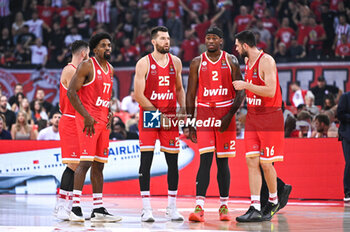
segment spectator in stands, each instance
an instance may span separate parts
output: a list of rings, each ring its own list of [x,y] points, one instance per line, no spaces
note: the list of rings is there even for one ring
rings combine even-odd
[[[127,127],[129,132],[134,133],[138,135],[139,133],[138,125],[139,123],[139,112],[135,114],[135,118],[133,119],[128,120],[127,124],[129,125]]]
[[[274,45],[275,53],[277,53],[280,46],[278,45],[281,43],[283,43],[285,45],[286,49],[289,49],[291,42],[292,37],[295,37],[295,31],[289,25],[289,19],[286,17],[284,17],[282,21],[281,28],[279,28],[276,34],[274,41]]]
[[[39,18],[43,20],[45,24],[51,27],[53,22],[53,18],[56,12],[56,9],[50,5],[50,0],[44,0],[43,3],[43,5],[38,5],[37,7]]]
[[[329,110],[336,105],[334,95],[331,93],[329,93],[325,95],[324,100],[323,108],[322,108],[324,111]]]
[[[290,57],[295,60],[304,58],[306,56],[306,52],[304,47],[303,45],[299,45],[297,40],[293,37],[291,41],[291,45],[289,49],[290,53]]]
[[[118,100],[120,99],[118,99],[114,97],[115,98],[112,98],[110,102],[110,106],[111,112],[115,113],[116,112],[120,112],[121,110],[121,102]]]
[[[21,83],[17,83],[15,86],[14,93],[14,95],[9,98],[8,101],[11,106],[15,103],[16,99],[16,95],[19,93],[23,93],[23,85]]]
[[[17,12],[15,17],[15,21],[12,24],[12,31],[13,41],[16,45],[17,41],[17,39],[19,35],[21,32],[21,28],[25,25],[25,21],[24,21],[22,12]]]
[[[52,30],[50,28],[43,20],[39,19],[39,16],[37,11],[34,11],[32,14],[32,18],[24,23],[29,26],[29,31],[33,33],[36,37],[37,38],[41,38],[39,39],[43,40],[43,28],[49,32]]]
[[[254,9],[254,14],[257,18],[261,19],[264,15],[264,11],[266,8],[266,2],[263,0],[256,0],[254,3],[253,7]]]
[[[21,111],[17,113],[16,123],[12,125],[11,131],[11,135],[14,140],[36,140],[37,135],[37,131],[33,129],[33,126],[28,124],[27,115],[25,112]]]
[[[0,52],[0,64],[1,66],[10,67],[14,65],[15,63],[15,58],[12,50],[8,48],[7,47],[2,55]]]
[[[281,42],[278,45],[278,47],[277,51],[274,56],[274,57],[276,61],[276,62],[281,63],[290,61],[289,60],[289,56],[290,58],[289,52],[285,44],[286,43]]]
[[[62,53],[62,48],[64,48],[64,45],[65,35],[58,22],[55,22],[53,25],[53,29],[49,35],[48,40],[48,47],[50,51],[51,55],[51,61],[52,59],[55,63],[58,56],[58,55]]]
[[[12,140],[11,134],[10,133],[7,129],[4,115],[0,114],[0,140]]]
[[[285,122],[285,138],[298,137],[299,137],[299,131],[296,130],[296,121],[295,117],[289,115],[286,119]]]
[[[346,20],[346,16],[344,15],[340,15],[339,18],[339,24],[336,26],[335,31],[335,35],[334,39],[333,48],[334,49],[339,45],[340,45],[342,41],[341,38],[343,34],[345,34],[347,38],[347,41],[350,42],[350,24],[348,24]]]
[[[124,97],[121,104],[121,109],[124,111],[129,113],[131,117],[134,117],[137,112],[139,112],[139,105],[136,101],[134,96],[134,92],[135,91],[131,90],[129,96]]]
[[[120,32],[123,37],[129,38],[130,41],[134,42],[136,38],[137,32],[137,23],[134,21],[132,13],[133,12],[127,11],[124,18],[118,26],[117,25],[116,31]]]
[[[319,59],[322,53],[323,49],[323,41],[326,40],[326,36],[325,31],[322,25],[316,23],[316,21],[315,17],[309,17],[309,35],[307,39],[308,55],[308,57],[310,57]]]
[[[291,104],[295,107],[297,107],[301,104],[305,104],[304,98],[308,91],[307,90],[303,90],[300,86],[298,82],[292,82],[290,86],[290,89],[292,94],[290,95],[290,99],[289,99]]]
[[[232,30],[233,34],[235,34],[245,30],[249,29],[254,20],[254,18],[252,15],[248,14],[248,11],[246,6],[242,5],[241,7],[240,5],[240,14],[235,17]]]
[[[15,97],[15,101],[11,106],[11,110],[16,113],[18,112],[23,99],[24,98],[25,98],[24,94],[22,92],[18,92],[20,93],[17,93]]]
[[[34,100],[30,103],[30,107],[32,111],[34,111],[35,101],[37,101],[41,104],[45,111],[46,112],[50,112],[52,107],[52,105],[51,103],[46,101],[45,98],[45,93],[43,89],[37,89],[36,96]]]
[[[330,11],[329,7],[329,3],[326,2],[322,4],[321,9],[321,21],[324,27],[326,34],[326,40],[324,41],[324,45],[323,47],[326,55],[332,55],[332,47],[333,45],[335,32],[334,27],[334,21],[336,13],[337,12],[331,11]]]
[[[120,50],[121,53],[123,57],[123,61],[127,63],[135,63],[139,58],[139,53],[137,49],[134,45],[132,45],[129,38],[127,36],[123,41],[123,46]]]
[[[135,41],[137,49],[139,50],[140,54],[144,54],[144,53],[146,49],[146,45],[150,43],[149,41],[151,41],[150,33],[149,29],[145,26],[143,26],[138,30],[138,34]],[[153,49],[153,45],[151,43],[152,47]]]
[[[59,122],[61,117],[61,113],[60,112],[56,112],[54,113],[53,114],[51,119],[50,120],[50,124],[51,122],[52,126],[47,127],[41,130],[40,131],[38,135],[37,140],[60,140],[59,131],[58,132]]]
[[[1,30],[0,45],[0,53],[4,53],[6,49],[7,50],[12,50],[14,46],[13,41],[10,35],[9,29],[5,27]]]
[[[296,25],[297,25],[297,43],[302,46],[306,46],[306,44],[310,28],[309,25],[309,21],[308,16],[302,16],[300,20],[298,20],[297,15],[298,12],[296,10],[293,15],[293,20]]]
[[[33,112],[33,117],[32,115],[35,124],[39,124],[39,122],[44,120],[46,121],[48,120],[48,116],[44,108],[40,102],[41,101],[36,100],[35,102],[34,100],[34,108],[32,112]]]
[[[313,132],[312,135],[313,138],[325,138],[327,137],[327,133],[330,125],[330,121],[327,115],[323,114],[320,114],[315,117],[315,127],[316,131]]]
[[[65,42],[66,47],[69,47],[74,41],[78,40],[82,40],[82,36],[79,34],[78,33],[78,29],[75,27],[73,27],[72,29],[71,27],[70,34],[68,34],[65,38],[64,42]]]
[[[336,104],[338,102],[340,97],[342,94],[342,90],[335,86],[329,85],[326,84],[326,81],[324,76],[319,76],[317,80],[317,86],[311,88],[311,90],[315,97],[315,105],[319,106],[323,106],[324,102],[324,99],[327,94],[331,93],[335,96],[336,96],[335,100]]]
[[[121,121],[118,122],[112,125],[112,131],[109,138],[112,140],[122,140],[137,139],[139,138],[137,134],[135,134],[137,133],[127,132],[125,128],[125,124]]]
[[[341,43],[336,47],[335,54],[336,57],[339,57],[343,59],[345,58],[349,58],[350,56],[350,43],[348,39],[346,34],[342,34],[341,37]]]
[[[318,114],[319,114],[319,108],[314,104],[315,100],[315,96],[314,95],[311,91],[307,91],[306,96],[305,94],[304,101],[306,106],[306,110],[313,116],[314,116]]]
[[[30,50],[26,47],[25,47],[20,43],[18,43],[17,45],[16,43],[16,47],[14,51],[14,57],[16,64],[30,64],[31,60],[31,54]]]
[[[261,37],[259,32],[255,31],[254,33],[256,41],[256,46],[259,50],[263,50],[264,52],[268,52],[266,43],[262,41],[261,42]]]
[[[47,47],[42,44],[42,40],[40,38],[36,38],[35,43],[35,45],[31,45],[30,47],[31,51],[31,63],[36,65],[45,67],[48,57],[48,52]]]
[[[75,15],[76,19],[76,26],[78,29],[78,34],[80,34],[84,40],[88,40],[90,36],[90,31],[89,33],[90,27],[90,22],[89,18],[85,17],[84,12],[83,10],[79,10],[81,11],[76,11]]]
[[[189,62],[195,57],[198,55],[198,47],[200,43],[199,39],[194,36],[194,32],[190,29],[186,29],[185,32],[185,40],[183,40],[181,47],[181,53],[180,57],[181,57],[183,62]]]
[[[33,125],[34,123],[33,117],[33,113],[30,108],[29,101],[27,98],[23,98],[19,108],[19,111],[22,111],[26,113],[28,117],[28,124],[29,124]]]
[[[271,10],[268,8],[264,10],[264,15],[262,19],[263,25],[265,29],[269,30],[270,34],[273,36],[274,36],[279,27],[279,24],[276,18],[271,16]]]
[[[260,39],[260,41],[266,44],[266,49],[263,49],[264,51],[269,52],[271,47],[271,35],[270,31],[265,28],[264,29],[263,21],[261,19],[257,19],[256,24],[256,25],[253,29],[253,31],[259,33]]]
[[[28,25],[24,25],[20,30],[20,31],[19,35],[18,33],[17,44],[19,43],[26,47],[29,47],[30,43],[34,42],[36,37],[35,36],[33,33],[29,32],[29,27]]]
[[[312,117],[309,112],[303,110],[299,112],[297,116],[296,129],[298,132],[298,137],[301,138],[310,138],[312,135]]]
[[[60,26],[61,28],[65,27],[67,22],[67,18],[70,16],[73,16],[76,9],[68,4],[68,0],[62,0],[61,3],[61,7],[58,7],[56,10],[56,11],[60,18]]]
[[[90,21],[90,27],[93,26],[94,26],[95,22],[96,9],[93,7],[90,0],[85,0],[84,3],[83,8],[82,8],[84,12],[84,16]]]
[[[176,11],[174,10],[172,10],[169,15],[169,17],[166,22],[165,26],[168,28],[170,37],[175,40],[175,44],[176,44],[180,43],[183,39],[183,28],[182,21],[178,18],[176,16]]]
[[[3,96],[0,96],[0,114],[4,115],[6,123],[7,128],[12,128],[12,126],[16,121],[16,117],[15,113],[7,108],[8,102],[7,97],[5,95],[1,95]]]

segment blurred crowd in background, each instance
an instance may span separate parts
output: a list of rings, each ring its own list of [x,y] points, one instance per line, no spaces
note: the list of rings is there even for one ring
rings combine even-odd
[[[0,65],[7,67],[33,65],[52,67],[62,67],[69,61],[71,56],[69,47],[72,42],[78,39],[88,40],[93,34],[103,31],[111,33],[113,40],[112,64],[128,66],[133,65],[139,58],[153,50],[153,46],[150,42],[150,29],[157,25],[164,25],[169,28],[171,39],[171,52],[180,57],[185,64],[205,50],[204,37],[206,29],[215,24],[224,30],[224,50],[235,54],[234,43],[234,34],[247,29],[253,30],[256,34],[258,42],[258,47],[275,56],[277,62],[288,62],[298,60],[331,60],[348,59],[350,55],[350,1],[338,0],[199,0],[10,0],[0,0]]]

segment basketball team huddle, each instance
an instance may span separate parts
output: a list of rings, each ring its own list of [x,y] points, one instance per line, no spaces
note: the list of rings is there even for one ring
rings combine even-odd
[[[268,221],[287,204],[291,187],[278,178],[273,163],[279,161],[283,161],[284,147],[284,123],[282,109],[282,99],[276,64],[272,57],[257,49],[254,34],[250,31],[243,31],[235,36],[236,51],[245,59],[245,74],[243,79],[237,58],[221,49],[223,42],[223,32],[217,27],[210,27],[206,32],[205,39],[206,51],[193,59],[190,65],[187,93],[185,93],[182,82],[182,63],[179,58],[169,53],[170,45],[170,36],[166,27],[158,26],[151,30],[151,41],[154,47],[154,51],[140,59],[136,65],[134,81],[135,100],[140,104],[139,137],[140,153],[139,182],[143,208],[141,214],[141,222],[155,222],[152,212],[150,189],[150,175],[156,140],[160,140],[160,150],[164,153],[168,169],[168,205],[164,216],[170,221],[185,221],[176,206],[179,179],[178,158],[180,147],[178,124],[169,122],[182,119],[202,121],[213,119],[220,121],[219,125],[205,125],[189,126],[189,139],[198,145],[200,157],[200,164],[196,178],[196,199],[194,211],[190,214],[188,220],[195,222],[204,222],[205,199],[210,177],[211,164],[215,155],[218,173],[217,178],[220,195],[219,218],[222,222],[232,220],[228,209],[230,181],[230,172],[228,159],[236,155],[236,124],[235,115],[246,97],[247,109],[245,132],[245,152],[249,175],[249,184],[251,195],[251,205],[246,213],[235,218],[239,222],[255,222]],[[67,166],[63,173],[56,206],[54,212],[58,219],[84,223],[86,219],[83,215],[80,201],[86,174],[89,169],[93,193],[93,209],[90,218],[91,222],[116,222],[123,219],[119,216],[110,214],[103,205],[103,167],[108,160],[109,134],[112,115],[109,109],[113,83],[113,67],[108,62],[111,55],[111,36],[106,33],[98,33],[91,37],[89,43],[79,40],[72,44],[72,62],[64,68],[61,75],[60,92],[60,108],[62,115],[59,127],[62,151],[62,160]],[[160,116],[160,128],[144,128],[144,112],[158,112]],[[89,58],[90,49],[94,56]]]

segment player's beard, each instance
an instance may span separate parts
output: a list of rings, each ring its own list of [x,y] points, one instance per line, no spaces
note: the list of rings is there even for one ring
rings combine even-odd
[[[246,50],[245,51],[243,47],[242,50],[241,56],[244,60],[245,57],[248,57],[248,54]]]
[[[109,54],[106,53],[108,52],[104,52],[104,57],[107,61],[108,60],[111,58],[111,55]]]
[[[162,47],[157,44],[156,45],[156,49],[159,53],[164,54],[169,53],[169,48],[166,49],[165,47]]]

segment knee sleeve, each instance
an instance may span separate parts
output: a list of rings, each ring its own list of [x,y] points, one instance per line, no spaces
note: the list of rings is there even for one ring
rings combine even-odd
[[[74,181],[74,171],[71,169],[67,167],[66,168],[63,173],[62,176],[61,180],[60,189],[67,191],[73,191]]]
[[[174,154],[166,153],[165,151],[165,156],[168,168],[168,174],[167,178],[168,184],[168,190],[174,191],[178,189],[178,182],[179,178],[178,167],[178,154]]]
[[[150,171],[153,159],[153,151],[149,151],[145,152],[141,152],[140,164],[139,171],[139,178],[140,190],[143,191],[149,191],[150,187]]]
[[[210,180],[210,170],[213,158],[213,152],[208,152],[210,153],[204,153],[200,155],[200,166],[197,174],[196,181],[196,195],[199,196],[205,196]]]

